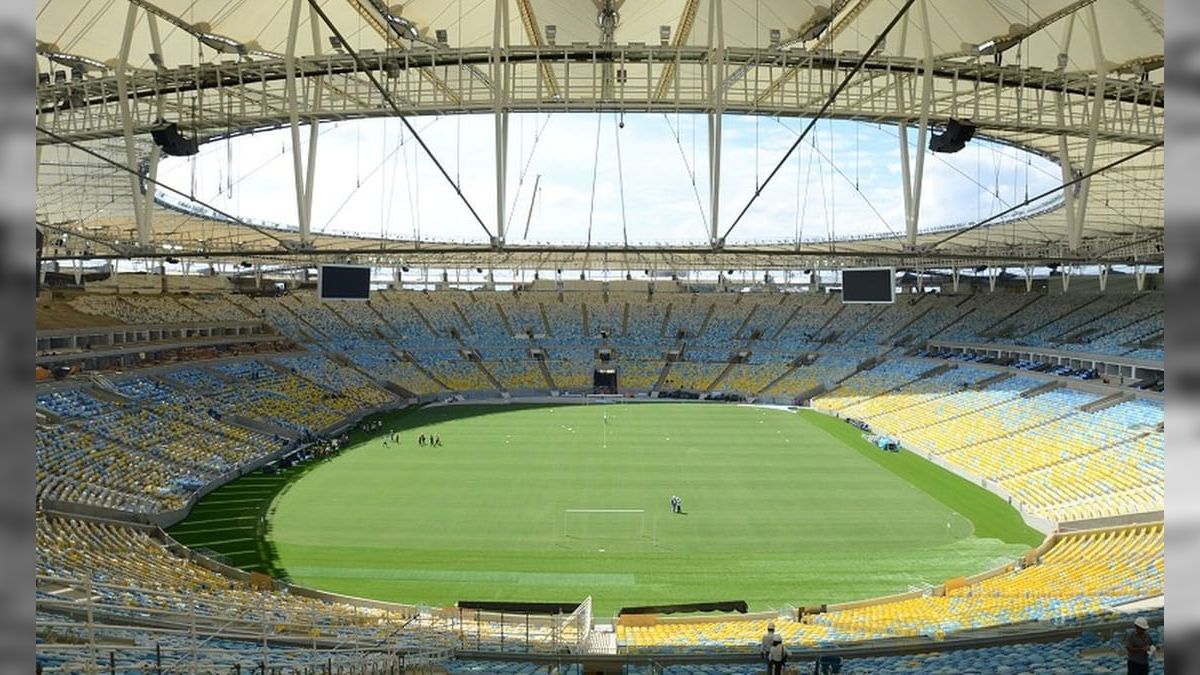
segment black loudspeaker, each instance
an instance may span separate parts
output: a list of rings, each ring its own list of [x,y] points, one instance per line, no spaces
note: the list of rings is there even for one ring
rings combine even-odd
[[[185,156],[197,154],[198,150],[198,142],[194,139],[188,139],[179,133],[177,123],[163,123],[151,130],[151,134],[154,141],[161,149],[164,154],[175,156]]]
[[[954,119],[950,119],[943,133],[930,135],[929,151],[943,153],[953,153],[962,150],[975,133],[976,127],[970,123],[962,122]]]

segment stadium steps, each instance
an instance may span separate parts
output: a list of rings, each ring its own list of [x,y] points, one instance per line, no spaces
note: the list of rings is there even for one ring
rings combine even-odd
[[[373,302],[369,301],[366,304],[369,309],[379,318],[381,324],[387,326],[397,335],[399,335],[399,333],[392,324],[378,309]],[[384,340],[391,344],[391,338],[384,334],[378,327],[375,332],[379,334]]]
[[[1067,336],[1074,331],[1078,331],[1141,299],[1137,294],[1132,294],[1129,300],[1113,307],[1097,316],[1083,323],[1056,334],[1050,338],[1050,342],[1067,342]],[[1045,323],[1044,327],[1052,326],[1056,322],[1066,319],[1095,303],[1099,301],[1102,295],[1098,295],[1071,311],[1059,316],[1053,321]],[[1043,328],[1040,327],[1028,332],[1032,333]]]
[[[553,337],[554,334],[543,303],[539,302],[537,304],[541,320],[543,324],[544,334],[549,337]]]
[[[864,330],[873,323],[881,319],[884,313],[895,305],[887,305],[875,313],[869,316],[867,320],[862,322],[857,328],[855,328],[848,334],[843,333],[839,335],[840,339],[838,341],[844,343],[850,343]]]
[[[709,304],[708,310],[696,334],[697,339],[702,338],[706,332],[716,309],[715,304]]]
[[[439,336],[443,335],[438,331],[424,314],[412,301],[408,301],[407,304],[418,318],[427,328],[432,336]]]
[[[437,385],[441,390],[450,391],[450,388],[432,372],[419,362],[411,352],[405,351],[399,351],[395,353],[401,361],[405,361],[410,363],[420,372],[426,377]]]
[[[299,440],[300,433],[292,429],[263,420],[257,419],[234,413],[230,413],[222,416],[220,421],[247,429],[268,436],[278,436],[292,441]]]
[[[901,428],[894,430],[893,434],[900,434],[919,429],[924,429],[934,426],[969,415],[973,415],[985,410],[997,407],[1008,403],[1017,397],[1013,396],[1002,400],[971,408],[959,413],[939,418],[938,420],[925,424],[919,424],[915,426]]]
[[[1086,457],[1107,452],[1118,446],[1131,443],[1150,434],[1150,432],[1135,432],[1117,440],[1072,456],[1020,471],[1001,473],[992,478],[998,482],[1043,471],[1059,465],[1077,462]],[[1067,506],[1094,498],[1093,494],[1087,497],[1060,503],[1056,506]],[[1126,491],[1133,491],[1140,490],[1142,486],[1137,486]]]
[[[1132,394],[1127,392],[1117,392],[1093,402],[1085,404],[1079,407],[1080,412],[1085,412],[1092,413],[1109,408],[1124,402],[1132,400],[1136,397]]]
[[[1095,335],[1101,335],[1122,330],[1154,316],[1154,311],[1118,325],[1103,326],[1099,325],[1103,318],[1136,302],[1141,298],[1135,298],[1109,311],[1082,325],[1063,333],[1062,342],[1084,342],[1083,338],[1088,338]]]
[[[734,333],[734,339],[749,339],[749,336],[744,335],[744,332],[759,308],[760,305],[754,304]]]
[[[362,329],[356,324],[341,314],[336,308],[335,303],[324,302],[326,303],[323,303],[330,313],[343,323],[347,328],[351,334],[366,335]]]
[[[980,391],[986,389],[994,384],[1015,376],[1013,372],[1007,371],[1003,371],[978,381],[972,384],[968,385],[968,389],[976,391]]]
[[[499,380],[487,369],[477,351],[469,350],[466,357],[469,361],[473,363],[476,367],[494,387],[497,390],[501,392],[508,392],[507,388],[501,384]]]
[[[210,320],[201,315],[193,308],[183,303],[176,294],[164,293],[162,296],[181,308],[193,317],[192,321],[199,322],[206,322]]]
[[[507,335],[511,336],[515,335],[512,325],[506,312],[499,302],[494,303],[496,308],[507,333]]]
[[[658,332],[659,337],[665,338],[668,337],[666,334],[667,329],[674,305],[673,303],[668,303]],[[676,336],[670,336],[671,340]]]
[[[869,395],[844,407],[839,409],[839,413],[844,413],[868,401],[893,394],[900,391],[913,384],[922,380],[934,377],[950,370],[954,370],[957,366],[949,364],[942,364],[921,373],[911,379],[903,381],[898,384],[883,391]],[[876,363],[872,364],[871,369],[884,361],[876,360]],[[839,381],[839,385],[850,376]]]
[[[1034,295],[1029,301],[1024,303],[1016,310],[1001,317],[997,320],[982,329],[978,331],[978,335],[985,337],[991,335],[993,331],[997,331],[1006,323],[1045,296],[1038,295]],[[987,296],[980,295],[981,299]]]
[[[120,393],[108,378],[100,374],[90,374],[89,379],[93,386],[87,392],[99,400],[109,402],[120,404],[127,404],[132,402],[131,399]]]
[[[290,314],[301,327],[299,331],[304,342],[320,342],[325,340],[325,336],[311,324],[299,313],[280,299],[278,306]]]
[[[474,326],[469,320],[465,313],[457,301],[451,301],[452,308],[454,309],[467,333],[474,335],[478,332]]]
[[[664,364],[659,376],[652,388],[651,391],[656,392],[660,391],[668,376],[672,362],[668,360],[664,359]]]
[[[554,381],[551,373],[546,363],[546,356],[543,350],[540,357],[535,357],[539,367],[539,369],[549,389],[553,391],[559,390],[559,388]]]
[[[1032,398],[1040,395],[1063,387],[1063,383],[1058,381],[1050,381],[1040,385],[1036,386],[1029,389],[1025,390],[1020,393],[1020,398]]]
[[[848,305],[841,304],[837,310],[831,315],[811,334],[815,336],[820,336],[831,326],[832,326]]]
[[[586,302],[580,302],[583,331],[583,336],[590,337],[592,334],[590,328],[590,316]]]
[[[327,384],[308,376],[301,368],[294,371],[282,364],[277,362],[272,358],[262,358],[258,360],[265,365],[286,377],[294,377],[310,384],[323,391],[336,395],[341,395],[341,392]]]
[[[739,362],[732,360],[735,357],[730,357],[731,359],[717,376],[708,386],[705,390],[706,393],[715,390],[718,386],[732,371]]]
[[[767,385],[754,392],[756,396],[760,395],[769,390],[777,384],[781,382],[791,375],[797,368],[801,367],[799,359],[794,359],[786,370],[778,376],[770,381]]]

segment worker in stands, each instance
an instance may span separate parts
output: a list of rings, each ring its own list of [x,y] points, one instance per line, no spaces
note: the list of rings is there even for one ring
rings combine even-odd
[[[773,623],[769,623],[767,627],[766,633],[762,636],[760,654],[762,659],[766,661],[776,636],[775,631],[775,627]]]
[[[1134,630],[1127,634],[1124,645],[1127,653],[1127,671],[1129,675],[1145,675],[1149,673],[1149,660],[1155,650],[1153,639],[1149,633],[1149,625],[1145,617],[1138,617],[1134,622]]]

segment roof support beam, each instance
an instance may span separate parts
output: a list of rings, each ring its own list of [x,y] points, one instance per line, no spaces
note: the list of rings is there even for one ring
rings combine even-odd
[[[304,155],[300,137],[299,109],[300,105],[296,72],[296,45],[298,38],[300,16],[302,7],[308,0],[292,0],[288,35],[285,54],[286,83],[285,87],[291,137],[295,194],[297,205],[297,220],[299,229],[301,246],[307,245],[311,237],[311,191],[306,187],[311,183],[306,181],[305,174],[312,174],[314,167],[311,161],[315,159],[315,146],[310,142],[308,167],[305,167]]]
[[[510,44],[508,0],[495,0],[493,38],[492,81],[495,85],[493,104],[495,143],[494,151],[496,176],[495,181],[496,235],[493,246],[502,247],[506,239],[505,217],[505,208],[508,156],[508,130],[509,114],[506,106],[505,95],[508,90],[507,86],[509,65],[503,60],[503,54]]]
[[[899,123],[899,136],[902,176],[904,183],[903,195],[905,208],[906,244],[911,247],[916,245],[918,231],[925,158],[930,105],[933,98],[933,53],[928,18],[927,0],[918,0],[922,26],[921,35],[924,57],[921,77],[922,91],[918,125],[916,166],[914,171],[910,171],[908,139],[908,126],[906,122]],[[909,21],[906,17],[902,30],[901,44],[902,48],[906,38]],[[898,96],[903,96],[904,86],[898,86],[897,91]]]
[[[544,40],[533,8],[529,0],[516,0],[517,5],[527,37],[531,44],[537,46],[544,46]],[[541,66],[542,77],[546,84],[550,100],[557,100],[560,91],[554,71],[549,63],[543,62]]]
[[[127,75],[128,67],[128,59],[139,8],[134,4],[129,4],[127,11],[115,73],[118,92],[118,101],[123,131],[126,159],[126,166],[130,171],[131,198],[133,202],[138,246],[144,248],[150,246],[151,234],[146,218],[146,211],[141,200],[141,182],[138,170],[137,148],[133,130],[132,112],[129,104]]]
[[[672,38],[672,46],[677,48],[687,43],[694,25],[694,21],[701,0],[686,0],[679,22]],[[676,71],[676,65],[673,60],[665,62],[656,87],[654,97],[657,101],[663,99],[666,95]],[[712,31],[710,26],[710,36],[709,45],[713,44],[711,37]],[[723,31],[721,31],[721,39],[723,42]]]
[[[723,106],[724,95],[722,85],[724,74],[724,57],[725,51],[722,0],[709,0],[709,35],[710,55],[708,71],[711,102],[707,117],[710,201],[710,245],[717,250],[724,245],[724,238],[719,235],[719,218]]]
[[[1090,173],[1094,164],[1097,136],[1104,113],[1104,92],[1107,80],[1107,64],[1103,55],[1100,30],[1095,12],[1094,5],[1089,5],[1084,16],[1084,25],[1089,34],[1096,75],[1092,106],[1088,122],[1088,135],[1083,170],[1085,174]],[[1081,184],[1076,214],[1068,238],[1068,245],[1072,251],[1078,250],[1082,237],[1083,225],[1086,219],[1091,180],[1086,178]]]

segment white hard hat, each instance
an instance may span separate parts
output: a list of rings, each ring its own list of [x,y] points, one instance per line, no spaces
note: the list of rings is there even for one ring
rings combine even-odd
[[[1135,626],[1144,630],[1148,630],[1149,626],[1148,621],[1143,617],[1138,617],[1134,622]]]
[[[776,635],[772,641],[776,644],[780,644],[782,641],[782,637],[778,635]]]
[[[775,628],[775,627],[774,623],[769,623],[767,627],[768,632],[769,631],[773,631]]]

